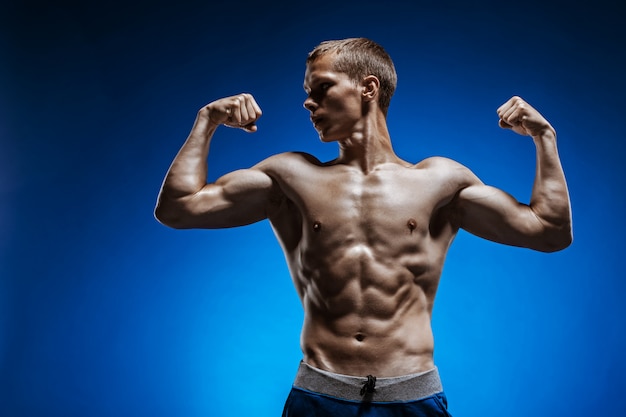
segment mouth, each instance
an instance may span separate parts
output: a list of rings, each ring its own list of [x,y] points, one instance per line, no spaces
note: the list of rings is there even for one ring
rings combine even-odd
[[[323,118],[319,116],[311,116],[310,119],[313,125],[316,127],[323,121]]]

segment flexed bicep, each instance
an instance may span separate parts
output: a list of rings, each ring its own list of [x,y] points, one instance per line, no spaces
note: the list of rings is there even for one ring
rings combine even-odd
[[[497,110],[500,127],[509,128],[520,134],[531,136],[535,145],[537,158],[535,179],[529,204],[520,203],[513,196],[499,189],[485,185],[472,174],[467,174],[463,177],[469,180],[467,186],[459,191],[456,197],[456,204],[459,226],[481,237],[505,244],[524,247],[546,252],[561,250],[570,245],[573,237],[572,233],[571,210],[568,191],[556,144],[556,133],[554,129],[540,113],[519,97],[513,97]]]
[[[486,239],[503,244],[530,248],[542,251],[550,251],[549,242],[550,225],[545,223],[533,210],[529,205],[519,202],[511,195],[497,188],[482,184],[476,184],[463,189],[458,194],[455,201],[459,226],[471,233]]]
[[[267,218],[268,208],[272,200],[272,194],[278,192],[277,187],[271,177],[259,169],[242,169],[227,174],[220,178],[214,183],[207,184],[196,193],[180,198],[178,205],[179,209],[177,219],[172,219],[172,223],[178,228],[224,228],[240,226],[250,224]]]

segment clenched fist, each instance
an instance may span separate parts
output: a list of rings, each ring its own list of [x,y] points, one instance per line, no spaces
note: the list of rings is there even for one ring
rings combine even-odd
[[[497,111],[499,118],[499,126],[503,128],[511,129],[518,134],[532,136],[539,136],[548,131],[554,132],[553,128],[550,124],[540,113],[518,96],[514,96],[501,106]]]
[[[204,107],[204,110],[208,113],[208,117],[211,122],[235,128],[240,128],[249,132],[254,132],[257,130],[256,121],[262,115],[262,111],[251,94],[245,93],[216,100]]]

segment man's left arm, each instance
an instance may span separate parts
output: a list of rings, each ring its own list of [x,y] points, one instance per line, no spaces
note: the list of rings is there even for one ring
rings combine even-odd
[[[457,209],[459,226],[476,235],[501,243],[529,248],[546,252],[552,252],[566,248],[572,242],[572,226],[570,200],[566,182],[556,144],[556,132],[547,120],[535,109],[519,97],[513,97],[497,110],[500,127],[511,129],[519,134],[532,137],[536,147],[536,171],[534,184],[529,204],[521,204],[510,195],[498,189],[485,185],[477,179],[471,184],[460,191],[455,201]]]

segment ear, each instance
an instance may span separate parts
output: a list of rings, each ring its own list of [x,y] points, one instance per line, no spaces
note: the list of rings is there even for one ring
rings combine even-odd
[[[364,77],[362,81],[362,88],[363,86],[362,95],[363,99],[367,101],[376,101],[380,87],[380,82],[376,76],[372,75],[367,75],[369,76]]]

